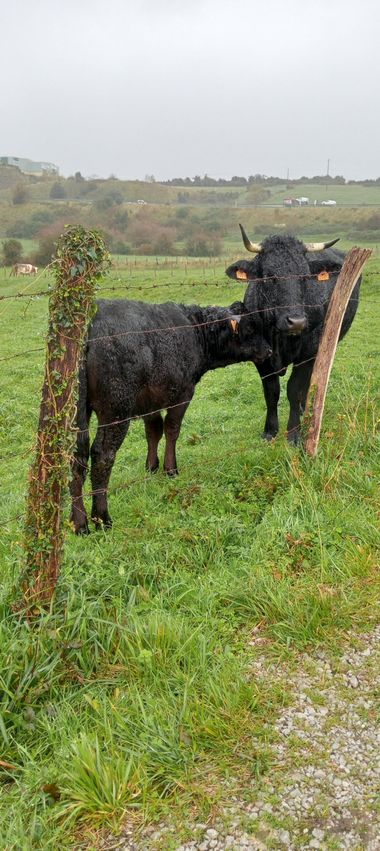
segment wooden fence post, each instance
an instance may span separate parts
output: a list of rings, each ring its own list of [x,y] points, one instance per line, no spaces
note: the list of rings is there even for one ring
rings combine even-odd
[[[75,421],[79,362],[89,319],[93,313],[95,285],[110,259],[101,236],[97,231],[87,231],[81,227],[68,227],[58,242],[55,260],[53,266],[57,283],[50,299],[45,371],[37,439],[36,458],[30,469],[25,535],[26,565],[22,579],[22,588],[25,608],[30,613],[50,603],[57,582],[63,549],[62,501],[67,489],[70,470],[70,459],[75,440]]]
[[[313,369],[305,410],[304,427],[306,433],[305,448],[306,452],[315,458],[317,451],[328,383],[344,316],[351,294],[367,260],[372,255],[372,250],[355,247],[350,250],[345,259],[329,303],[322,336]]]

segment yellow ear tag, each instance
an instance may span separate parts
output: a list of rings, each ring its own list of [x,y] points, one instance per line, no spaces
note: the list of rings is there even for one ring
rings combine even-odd
[[[235,319],[231,319],[230,322],[231,327],[234,334],[237,334],[238,332],[238,321]]]
[[[242,270],[238,269],[236,272],[236,278],[239,280],[247,280],[247,273]]]
[[[323,271],[318,274],[317,279],[319,281],[325,281],[329,280],[329,274],[327,271]]]

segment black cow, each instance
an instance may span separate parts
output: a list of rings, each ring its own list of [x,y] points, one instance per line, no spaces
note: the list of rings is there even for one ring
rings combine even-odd
[[[271,235],[261,245],[251,243],[240,224],[244,243],[247,249],[256,255],[254,259],[238,261],[227,268],[226,274],[233,279],[250,281],[244,297],[244,305],[247,311],[257,313],[263,333],[272,351],[271,357],[256,365],[262,380],[267,409],[263,438],[270,440],[276,436],[279,426],[277,409],[280,391],[279,375],[284,375],[289,364],[293,364],[293,369],[287,384],[287,393],[290,406],[290,413],[287,428],[288,441],[298,443],[300,435],[300,421],[304,409],[315,357],[317,353],[329,301],[345,256],[342,252],[331,248],[338,240],[327,243],[304,244],[291,235]],[[356,313],[361,278],[352,293],[343,321],[340,338],[344,336],[350,327]]]
[[[131,419],[143,416],[148,447],[146,468],[153,472],[159,467],[157,447],[164,432],[166,440],[164,470],[171,476],[178,472],[175,451],[183,417],[194,393],[195,386],[206,371],[242,361],[267,359],[271,349],[260,337],[251,337],[252,325],[241,302],[236,302],[230,307],[202,307],[170,303],[154,304],[125,300],[102,300],[97,303],[97,312],[89,330],[84,362],[80,370],[77,422],[78,436],[72,471],[71,493],[72,497],[72,519],[76,533],[89,532],[82,492],[90,452],[88,427],[91,414],[95,411],[98,421],[98,430],[91,448],[92,518],[96,526],[110,527],[112,522],[107,508],[107,488],[115,457],[127,433]],[[161,409],[168,409],[164,422]]]

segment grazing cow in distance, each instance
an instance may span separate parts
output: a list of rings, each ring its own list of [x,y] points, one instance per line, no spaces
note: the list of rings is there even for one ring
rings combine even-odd
[[[290,406],[287,434],[289,442],[297,443],[300,438],[300,424],[305,405],[315,358],[317,353],[329,302],[344,260],[345,254],[331,247],[339,240],[323,243],[304,244],[293,236],[284,234],[270,236],[260,245],[251,242],[240,224],[244,245],[256,257],[238,261],[227,268],[226,273],[230,278],[249,283],[244,298],[244,306],[249,313],[256,311],[260,322],[261,332],[273,351],[267,360],[256,365],[262,380],[267,409],[263,437],[270,441],[278,434],[279,425],[277,408],[280,392],[279,376],[285,374],[288,366],[293,363],[293,369],[287,384],[287,393]],[[361,279],[360,277],[350,298],[344,317],[340,335],[340,340],[350,328],[357,309]]]
[[[78,437],[72,468],[71,494],[72,498],[71,518],[76,534],[89,532],[82,492],[90,453],[89,424],[91,413],[96,412],[98,429],[91,447],[92,519],[97,527],[112,525],[107,503],[107,489],[116,454],[126,435],[132,419],[143,417],[148,448],[145,468],[154,473],[159,465],[157,450],[160,439],[165,433],[164,471],[171,476],[177,474],[176,445],[184,415],[200,378],[209,370],[240,362],[267,359],[271,349],[260,336],[253,336],[251,320],[240,301],[228,307],[187,305],[171,303],[155,304],[126,300],[99,300],[97,304],[97,312],[89,329],[84,360],[80,369],[77,414]],[[162,408],[168,410],[164,420],[161,413]]]
[[[24,275],[37,274],[39,268],[29,263],[15,263],[12,268],[11,276],[12,275],[16,276],[20,275]]]

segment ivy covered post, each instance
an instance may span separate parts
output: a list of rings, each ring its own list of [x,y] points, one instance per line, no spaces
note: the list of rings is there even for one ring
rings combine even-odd
[[[69,226],[59,240],[53,267],[57,283],[50,299],[45,371],[37,439],[36,458],[30,469],[25,536],[26,564],[22,581],[22,586],[25,608],[29,612],[49,604],[54,592],[60,568],[63,546],[62,509],[63,498],[67,491],[70,472],[70,460],[75,442],[75,425],[79,363],[88,324],[94,312],[96,283],[109,263],[109,256],[101,236],[96,230],[87,231],[80,226]]]

